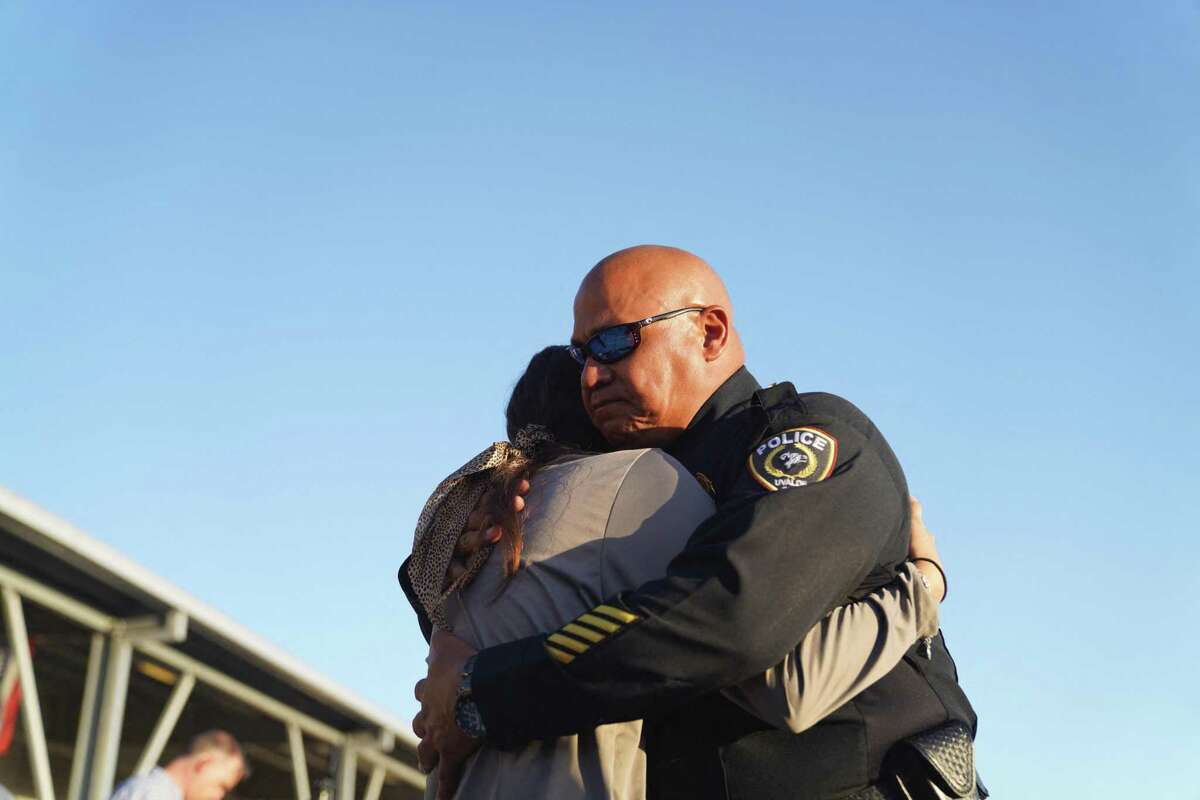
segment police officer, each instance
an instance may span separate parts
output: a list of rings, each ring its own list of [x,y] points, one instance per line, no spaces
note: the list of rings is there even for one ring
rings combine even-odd
[[[732,306],[719,276],[701,259],[675,248],[640,246],[610,255],[588,273],[576,297],[572,352],[582,362],[582,401],[595,426],[614,447],[663,447],[696,474],[715,496],[719,510],[694,533],[663,579],[612,597],[565,629],[475,652],[451,636],[434,637],[427,679],[418,684],[420,758],[426,768],[438,765],[440,791],[449,798],[464,760],[484,738],[497,747],[568,734],[618,720],[647,718],[648,787],[651,798],[820,798],[975,797],[975,775],[969,747],[977,722],[941,636],[921,643],[888,675],[816,726],[798,735],[769,728],[713,691],[761,672],[781,659],[827,611],[890,581],[908,549],[908,490],[897,460],[879,431],[851,403],[828,394],[797,394],[789,383],[762,389],[744,366],[744,352],[732,323]],[[482,523],[466,537],[490,535]]]

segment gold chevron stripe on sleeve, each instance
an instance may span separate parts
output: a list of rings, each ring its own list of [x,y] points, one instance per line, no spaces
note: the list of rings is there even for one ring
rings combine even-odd
[[[552,634],[548,637],[548,641],[576,653],[582,653],[587,651],[589,645],[557,632]]]
[[[631,613],[608,605],[598,605],[592,613],[599,614],[622,623],[629,623],[638,619],[637,615]]]
[[[605,638],[604,634],[598,632],[574,623],[570,623],[561,628],[562,631],[587,640],[593,643],[599,642]]]
[[[580,616],[577,620],[609,633],[613,633],[620,629],[619,625],[607,619],[602,618],[590,613],[587,613]]]
[[[560,663],[565,664],[571,663],[575,658],[575,656],[564,652],[553,646],[547,644],[546,649],[548,654],[554,659]]]

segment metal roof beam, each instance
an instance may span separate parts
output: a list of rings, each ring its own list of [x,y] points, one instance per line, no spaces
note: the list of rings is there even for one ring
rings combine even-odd
[[[346,734],[295,709],[212,668],[157,641],[146,640],[133,643],[136,649],[183,672],[191,672],[199,680],[247,704],[256,709],[284,722],[294,722],[303,732],[340,747],[345,740]]]
[[[188,618],[186,614],[176,609],[171,609],[162,615],[152,615],[122,620],[117,623],[114,632],[131,642],[148,641],[156,641],[177,643],[185,640],[188,632]]]
[[[118,620],[23,575],[5,566],[0,565],[0,585],[10,587],[28,600],[68,618],[87,628],[104,633],[110,632]]]

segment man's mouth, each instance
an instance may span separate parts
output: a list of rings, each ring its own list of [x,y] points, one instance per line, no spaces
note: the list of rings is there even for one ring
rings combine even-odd
[[[614,396],[609,396],[596,399],[592,399],[589,403],[591,414],[596,415],[602,409],[613,405],[622,402],[621,398]]]

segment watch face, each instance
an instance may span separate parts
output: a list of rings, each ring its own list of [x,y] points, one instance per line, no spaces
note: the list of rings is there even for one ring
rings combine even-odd
[[[458,690],[458,695],[455,706],[455,722],[462,731],[473,738],[481,738],[484,734],[484,726],[477,705],[471,695],[471,679],[476,656],[472,655],[464,663]]]
[[[455,708],[455,722],[462,731],[472,738],[482,738],[485,733],[483,722],[476,703],[470,696],[464,695],[458,698]]]

